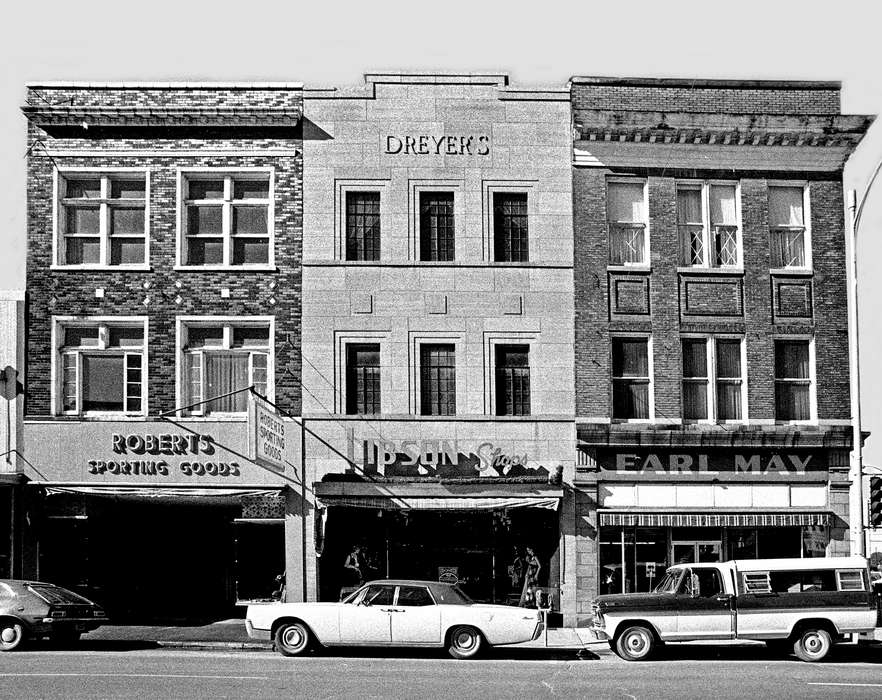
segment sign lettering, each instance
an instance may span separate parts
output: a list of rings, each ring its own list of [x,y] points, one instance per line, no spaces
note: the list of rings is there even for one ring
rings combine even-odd
[[[598,461],[602,469],[623,472],[648,473],[688,473],[729,472],[759,474],[803,474],[812,470],[824,469],[821,465],[812,462],[814,455],[810,453],[766,453],[762,454],[725,452],[720,454],[679,452],[619,452],[611,453],[598,450]]]
[[[427,155],[471,155],[484,156],[490,154],[490,138],[486,135],[454,135],[432,136],[424,135],[387,135],[385,141],[385,153],[392,155],[400,154]]]
[[[184,475],[232,477],[241,476],[238,462],[220,462],[211,458],[217,452],[212,436],[193,433],[185,434],[128,434],[112,433],[111,438],[111,450],[117,457],[110,459],[88,459],[88,473],[94,475],[135,476],[154,476],[167,477],[176,469]],[[176,465],[171,465],[161,456],[190,456],[203,458],[199,460],[182,461]],[[153,460],[146,457],[158,457]]]

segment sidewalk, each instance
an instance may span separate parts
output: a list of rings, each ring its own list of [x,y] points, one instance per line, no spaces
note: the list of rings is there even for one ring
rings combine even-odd
[[[83,635],[82,640],[87,643],[148,643],[163,647],[195,649],[233,649],[247,651],[264,651],[272,649],[272,643],[248,638],[243,619],[228,619],[201,626],[138,626],[106,625]],[[589,628],[558,628],[548,630],[547,641],[544,633],[536,640],[506,647],[512,649],[540,650],[545,648],[557,650],[578,650],[586,648],[596,653],[609,651],[607,643],[596,639]]]

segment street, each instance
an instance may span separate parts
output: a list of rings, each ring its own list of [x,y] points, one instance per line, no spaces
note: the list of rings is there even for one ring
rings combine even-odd
[[[882,648],[838,648],[830,663],[809,664],[770,655],[763,646],[714,647],[697,645],[671,646],[657,662],[627,663],[610,654],[579,659],[571,652],[528,652],[496,650],[484,658],[469,662],[453,660],[436,651],[409,651],[392,654],[384,651],[331,652],[292,660],[269,652],[188,651],[165,649],[136,644],[128,646],[91,644],[78,651],[37,647],[0,656],[1,698],[255,698],[308,697],[312,698],[457,697],[725,698],[732,697],[817,698],[874,698],[882,696]]]

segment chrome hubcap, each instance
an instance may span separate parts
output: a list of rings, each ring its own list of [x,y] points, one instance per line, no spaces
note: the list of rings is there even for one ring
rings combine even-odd
[[[645,640],[642,635],[638,634],[632,634],[626,641],[626,646],[633,652],[639,653],[644,649],[646,644]]]
[[[823,645],[819,636],[817,635],[810,635],[804,640],[804,644],[807,650],[812,653],[818,653],[822,649]]]
[[[5,627],[0,634],[0,639],[5,643],[9,643],[14,642],[17,636],[16,630],[11,627]]]
[[[466,632],[461,632],[457,637],[456,642],[457,646],[462,649],[469,649],[473,647],[475,642],[473,637],[470,633]]]
[[[304,640],[303,635],[299,629],[295,628],[291,628],[286,631],[284,638],[285,643],[287,647],[297,648],[301,646]]]

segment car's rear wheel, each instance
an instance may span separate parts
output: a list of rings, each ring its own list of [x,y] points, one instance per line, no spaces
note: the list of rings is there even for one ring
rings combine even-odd
[[[480,632],[475,628],[468,626],[459,626],[452,629],[449,636],[449,642],[448,651],[451,656],[458,659],[466,659],[473,658],[478,655],[483,646],[483,639]]]
[[[0,651],[11,651],[19,647],[23,641],[25,636],[24,628],[19,622],[12,620],[2,620],[0,623]]]
[[[655,639],[651,630],[641,625],[635,625],[625,629],[615,640],[614,650],[618,656],[629,661],[638,661],[647,659],[653,652],[655,645]]]
[[[826,629],[812,628],[805,628],[795,638],[793,642],[793,650],[797,657],[804,661],[811,662],[816,662],[821,660],[826,657],[832,647],[832,639],[830,634]]]
[[[298,656],[308,651],[311,643],[311,634],[306,625],[301,622],[285,622],[278,627],[275,633],[275,646],[277,651],[283,655],[288,656]]]

